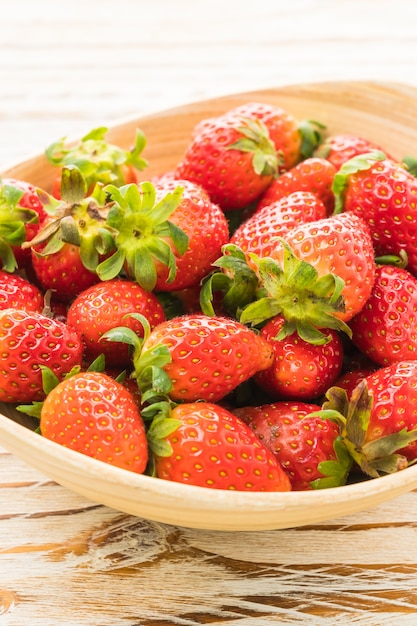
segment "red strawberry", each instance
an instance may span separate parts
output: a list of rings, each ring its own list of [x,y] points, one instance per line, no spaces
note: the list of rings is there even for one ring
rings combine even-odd
[[[183,157],[175,171],[176,178],[188,180],[202,186],[208,193],[212,201],[217,204],[225,211],[241,208],[256,200],[271,182],[278,171],[278,160],[275,146],[269,136],[267,128],[260,119],[233,114],[226,114],[206,121],[196,129]]]
[[[325,344],[314,345],[300,338],[296,332],[281,339],[276,339],[286,320],[281,316],[275,316],[260,330],[260,335],[271,345],[274,352],[274,361],[269,367],[255,374],[255,382],[273,399],[287,399],[312,400],[321,396],[334,382],[341,372],[343,363],[343,348],[341,340],[335,330],[327,330],[328,340]]]
[[[284,237],[285,241],[297,257],[310,264],[316,269],[319,277],[331,273],[343,280],[344,284],[341,294],[344,299],[344,310],[336,314],[340,319],[347,321],[363,307],[371,292],[375,277],[375,269],[374,252],[368,226],[361,218],[351,214],[342,214],[328,217],[314,222],[302,224],[288,232]],[[281,262],[284,257],[284,248],[276,248],[272,256]]]
[[[304,157],[307,156],[302,154],[303,142],[303,135],[300,124],[296,118],[286,110],[268,103],[260,102],[250,102],[231,109],[228,113],[229,115],[260,120],[265,126],[274,145],[279,158],[279,170],[285,170],[290,169]]]
[[[42,244],[32,248],[32,264],[38,282],[44,290],[53,290],[55,299],[65,302],[71,302],[73,298],[86,289],[99,281],[98,276],[84,266],[80,256],[79,246],[66,243],[62,245],[59,251],[48,254],[45,253],[45,246]]]
[[[22,248],[21,244],[33,238],[39,230],[40,222],[44,220],[46,215],[43,205],[37,193],[35,186],[25,181],[12,178],[4,178],[0,185],[0,240],[1,244],[0,257],[4,269],[11,272],[18,268],[23,269],[30,269],[31,259],[30,251]]]
[[[314,153],[316,157],[322,158],[328,160],[333,166],[338,171],[344,163],[353,158],[359,155],[365,154],[377,150],[379,151],[383,149],[375,142],[365,138],[352,134],[343,133],[335,135],[328,136],[318,147]]]
[[[417,276],[417,205],[415,199],[417,195],[417,179],[400,164],[385,157],[383,153],[376,152],[356,157],[345,163],[335,177],[333,187],[336,197],[336,212],[344,211],[358,216],[368,224],[377,256],[390,254],[399,256],[403,250],[408,258],[408,270]]]
[[[363,444],[370,442],[385,436],[398,434],[404,429],[417,432],[417,361],[411,361],[407,360],[382,368],[371,374],[365,379],[368,390],[372,397],[372,407]],[[410,460],[417,458],[417,441],[414,441],[396,450]]]
[[[207,194],[200,186],[188,181],[174,181],[167,178],[154,183],[146,182],[138,186],[130,185],[119,190],[113,187],[106,187],[114,203],[107,220],[108,225],[115,230],[116,252],[98,266],[97,271],[100,277],[106,280],[114,277],[124,268],[129,278],[134,279],[149,291],[177,291],[185,288],[197,286],[202,278],[211,270],[213,262],[220,256],[222,247],[229,239],[228,223],[221,209],[209,200]]]
[[[53,187],[53,194],[57,199],[61,198],[61,171],[63,167],[76,166],[84,176],[86,181],[87,194],[91,194],[96,183],[122,185],[137,182],[137,171],[142,170],[147,166],[147,161],[140,156],[146,144],[145,137],[140,129],[137,130],[134,147],[130,151],[126,151],[115,145],[108,143],[105,139],[108,129],[103,126],[92,130],[79,141],[68,145],[65,137],[55,142],[48,147],[45,152],[46,157],[51,164],[59,168],[59,172],[55,179]]]
[[[342,214],[299,225],[285,233],[269,256],[255,260],[262,287],[256,300],[245,306],[238,316],[242,323],[257,326],[280,314],[286,319],[278,338],[282,339],[296,331],[303,340],[312,343],[326,343],[326,329],[330,328],[350,334],[350,329],[346,323],[363,307],[372,290],[375,274],[375,263],[371,238],[366,223],[355,215]]]
[[[142,474],[146,469],[148,458],[147,440],[143,421],[138,408],[132,396],[124,386],[105,374],[96,372],[81,372],[65,379],[49,392],[43,403],[40,418],[40,429],[43,436],[63,446],[118,467]]]
[[[402,360],[417,359],[417,279],[407,269],[386,265],[379,265],[376,270],[375,282],[371,293],[363,308],[349,323],[352,333],[352,341],[361,351],[376,363],[383,366]]]
[[[58,201],[44,191],[40,196],[48,212],[48,216],[41,225],[37,235],[30,241],[24,242],[23,247],[31,249],[33,270],[39,283],[44,290],[53,290],[55,298],[68,303],[79,293],[99,280],[96,269],[100,261],[108,256],[115,248],[113,230],[105,223],[110,206],[107,195],[103,190],[97,189],[94,195],[86,197],[86,181],[77,169],[64,168],[62,174],[62,200]]]
[[[172,409],[170,418],[174,424],[170,435],[163,437],[164,448],[154,445],[158,438],[158,429],[152,424],[149,430],[150,445],[154,450],[156,476],[163,479],[198,486],[236,491],[281,492],[290,490],[290,481],[273,455],[260,441],[252,430],[234,414],[216,404],[201,402],[180,404]]]
[[[133,362],[139,387],[143,390],[142,385],[149,387],[153,381],[149,379],[153,366],[163,370],[170,381],[170,388],[167,392],[172,401],[194,402],[201,399],[212,402],[219,401],[258,371],[271,365],[273,355],[271,346],[256,333],[234,319],[222,317],[213,317],[201,314],[188,314],[161,323],[146,335],[143,342],[131,332],[123,333],[123,329],[116,329],[105,334],[105,338],[132,343],[134,347]]]
[[[264,445],[272,451],[275,457],[289,477],[292,491],[304,491],[316,488],[333,487],[345,484],[352,463],[346,454],[341,453],[338,444],[340,429],[337,423],[312,414],[320,410],[320,406],[314,404],[292,401],[254,406],[248,406],[236,409],[233,412],[249,425]]]
[[[316,157],[310,157],[301,162],[282,174],[271,183],[258,201],[256,207],[257,212],[267,205],[272,204],[286,196],[300,191],[313,193],[322,201],[326,208],[326,214],[329,215],[334,211],[334,195],[332,189],[333,181],[336,169],[328,160]]]
[[[8,403],[37,401],[44,397],[42,382],[42,376],[40,366],[47,366],[60,379],[74,367],[81,365],[82,357],[82,343],[76,332],[57,320],[51,319],[40,313],[13,309],[0,310],[0,400]]]
[[[129,314],[134,313],[140,313],[146,317],[152,330],[158,324],[165,320],[165,315],[162,306],[154,293],[148,292],[138,284],[130,280],[116,278],[93,285],[79,294],[68,308],[67,321],[68,325],[74,328],[83,339],[85,346],[85,356],[88,360],[92,360],[100,354],[105,354],[106,367],[125,367],[131,363],[127,344],[115,342],[101,341],[102,334],[115,327],[124,325],[135,331],[141,337],[143,333],[143,325]]]
[[[44,305],[44,297],[41,291],[24,277],[17,274],[12,274],[6,271],[0,270],[0,309],[5,309],[9,308],[18,309],[29,311],[33,311],[42,312]]]
[[[335,419],[340,415],[340,422],[343,426],[341,435],[345,445],[356,464],[365,474],[374,477],[404,469],[409,463],[417,459],[417,361],[401,361],[379,369],[362,380],[352,392],[350,402],[348,402],[346,392],[339,387],[331,387],[326,394],[327,400],[322,406],[323,415],[330,415]]]
[[[270,204],[266,205],[255,213],[239,226],[230,238],[230,242],[242,249],[247,256],[248,263],[252,266],[250,253],[254,253],[260,257],[270,256],[276,244],[276,238],[283,235],[291,229],[302,223],[318,220],[326,216],[326,208],[319,198],[310,192],[299,191],[293,192]]]

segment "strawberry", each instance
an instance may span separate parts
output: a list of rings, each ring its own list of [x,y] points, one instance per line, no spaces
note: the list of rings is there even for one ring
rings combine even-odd
[[[302,161],[273,180],[256,204],[256,211],[260,210],[267,205],[272,204],[293,193],[302,191],[313,193],[322,201],[326,208],[326,215],[332,214],[334,207],[334,195],[332,189],[333,180],[336,173],[336,168],[326,159],[315,157],[311,157]]]
[[[9,308],[18,309],[29,311],[33,311],[42,312],[44,305],[44,296],[40,289],[25,278],[17,274],[12,274],[0,269],[0,309],[5,309]]]
[[[0,400],[9,403],[38,401],[44,397],[42,382],[41,366],[48,366],[59,380],[74,367],[81,365],[83,349],[81,341],[76,332],[61,322],[50,318],[41,313],[14,309],[5,309],[0,311]]]
[[[128,346],[122,343],[101,341],[102,335],[113,327],[124,325],[135,331],[141,337],[144,330],[142,324],[129,314],[134,313],[139,313],[146,317],[152,330],[160,322],[165,320],[164,310],[155,294],[147,291],[134,281],[118,278],[95,284],[80,293],[69,306],[67,316],[67,324],[74,328],[82,338],[85,345],[85,357],[91,360],[104,353],[107,367],[126,367],[130,362]]]
[[[362,309],[371,292],[375,276],[375,262],[371,237],[366,223],[355,215],[344,213],[297,226],[285,233],[271,253],[271,257],[266,257],[255,260],[263,290],[259,290],[259,298],[243,308],[239,315],[241,323],[257,326],[279,314],[283,315],[285,322],[277,338],[281,339],[296,331],[302,339],[311,343],[326,343],[326,329],[330,328],[352,334],[346,322]]]
[[[41,223],[37,236],[23,244],[23,248],[30,248],[32,256],[32,267],[37,281],[44,290],[53,290],[55,298],[68,303],[83,290],[99,281],[96,269],[100,261],[107,257],[115,249],[114,231],[105,223],[110,206],[107,195],[103,190],[97,187],[91,196],[86,196],[86,181],[77,168],[63,168],[62,173],[62,200],[57,200],[45,192],[40,194],[49,216]]]
[[[415,200],[417,193],[417,179],[402,165],[387,158],[382,152],[374,152],[356,157],[343,165],[335,177],[333,187],[336,199],[335,213],[347,212],[358,216],[368,224],[377,256],[406,254],[408,261],[408,270],[417,276],[417,206]]]
[[[279,158],[279,172],[284,171],[291,168],[308,155],[303,152],[303,126],[294,116],[284,109],[264,102],[249,102],[231,109],[227,114],[233,116],[258,120],[264,124],[273,143]]]
[[[343,133],[329,136],[317,147],[313,156],[325,159],[333,165],[336,170],[339,170],[345,162],[357,156],[375,151],[381,151],[382,149],[378,144],[371,140],[354,134]]]
[[[197,286],[221,253],[221,247],[230,239],[227,221],[221,209],[209,199],[207,194],[198,184],[163,178],[153,184],[147,181],[138,185],[129,185],[120,189],[110,186],[105,189],[110,195],[113,203],[106,222],[115,232],[116,251],[97,267],[98,274],[104,281],[113,278],[124,268],[127,275],[149,291],[174,291]]]
[[[40,429],[42,436],[61,445],[112,465],[141,474],[145,471],[148,459],[148,450],[144,424],[138,408],[132,396],[126,388],[106,374],[98,372],[79,372],[63,380],[47,394],[42,406],[40,416]]]
[[[417,458],[417,361],[406,360],[395,363],[377,370],[361,380],[352,392],[350,401],[344,389],[332,387],[326,392],[326,399],[322,407],[322,414],[339,420],[342,425],[341,437],[352,458],[364,474],[374,477],[398,471],[406,467]]]
[[[45,253],[45,246],[41,245],[32,248],[32,264],[38,282],[44,290],[52,289],[56,298],[64,302],[69,302],[81,292],[99,281],[99,277],[84,266],[80,257],[78,246],[67,243],[62,245],[59,251],[51,254]]]
[[[188,180],[202,186],[208,193],[212,202],[216,203],[225,211],[239,209],[256,200],[272,181],[278,172],[278,160],[275,146],[264,123],[257,118],[228,113],[205,121],[198,126],[182,158],[175,170],[175,178]]]
[[[376,271],[375,281],[372,291],[363,308],[349,323],[352,333],[352,340],[359,350],[379,365],[386,366],[394,362],[411,359],[417,359],[417,279],[406,269],[389,265],[378,265]]]
[[[321,407],[314,404],[295,401],[284,401],[257,406],[249,406],[233,409],[234,414],[247,423],[266,447],[271,450],[290,480],[292,491],[302,491],[339,486],[345,484],[351,467],[351,460],[339,442],[340,428],[338,424],[328,419],[323,419],[317,414]]]
[[[326,216],[326,208],[320,199],[311,192],[303,191],[295,191],[272,203],[264,206],[256,212],[238,227],[230,238],[230,243],[234,244],[245,252],[249,265],[253,265],[251,261],[250,252],[260,257],[270,256],[276,244],[276,238],[283,235],[291,229],[302,223],[318,220]]]
[[[150,376],[162,369],[170,382],[167,393],[172,401],[193,402],[199,400],[214,402],[219,401],[258,371],[269,366],[273,359],[272,347],[254,331],[232,318],[210,316],[202,314],[187,314],[158,324],[151,332],[148,328],[143,341],[128,329],[114,329],[105,334],[104,338],[118,341],[122,340],[132,344],[134,348],[133,359],[135,374],[140,390],[145,391],[153,382]]]
[[[280,315],[272,318],[261,330],[260,334],[272,347],[274,354],[274,360],[270,367],[256,373],[254,377],[256,384],[262,388],[272,399],[285,399],[312,400],[321,396],[333,383],[341,373],[343,362],[343,348],[341,340],[336,331],[329,329],[326,343],[315,345],[304,340],[295,332],[281,339],[277,338],[285,322],[284,317]]]
[[[163,479],[197,486],[228,490],[260,492],[285,492],[290,490],[290,481],[273,455],[261,442],[250,428],[234,414],[217,404],[202,402],[178,404],[171,410],[169,419],[173,424],[168,435],[164,436],[163,421],[154,419],[148,432],[149,441],[155,460],[155,475]]]
[[[118,146],[109,143],[104,139],[109,129],[103,126],[92,130],[79,141],[75,143],[67,144],[65,137],[51,144],[45,151],[46,157],[51,164],[59,168],[59,172],[54,181],[52,193],[57,199],[61,198],[61,169],[70,166],[76,166],[85,177],[88,195],[92,192],[96,182],[105,185],[110,183],[119,186],[130,183],[137,182],[137,172],[144,169],[147,165],[147,161],[142,158],[141,154],[146,144],[146,138],[141,130],[137,129],[134,147],[129,151],[123,150]]]
[[[35,236],[39,228],[39,223],[47,217],[44,207],[37,193],[35,186],[25,181],[12,178],[4,178],[0,184],[0,258],[4,270],[12,272],[16,269],[29,269],[31,264],[31,251],[23,249],[21,244]]]

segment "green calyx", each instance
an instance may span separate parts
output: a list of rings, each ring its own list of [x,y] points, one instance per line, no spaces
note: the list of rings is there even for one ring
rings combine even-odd
[[[122,326],[111,329],[102,335],[101,341],[112,341],[124,343],[130,346],[133,365],[133,376],[136,380],[141,396],[142,405],[148,404],[167,399],[172,388],[172,383],[169,377],[164,370],[164,366],[171,362],[172,358],[167,346],[160,344],[154,346],[146,350],[143,349],[143,345],[151,331],[148,320],[142,315],[138,313],[131,313],[125,317],[132,317],[141,323],[145,335],[141,338],[137,333],[127,326]]]
[[[275,260],[269,257],[261,258],[250,255],[257,266],[262,288],[258,293],[258,299],[249,304],[241,311],[240,320],[245,325],[260,326],[277,315],[282,315],[285,321],[277,337],[278,341],[296,332],[306,342],[317,345],[326,344],[331,338],[325,331],[331,329],[344,332],[350,336],[352,330],[335,315],[344,311],[344,300],[342,293],[344,282],[340,277],[331,273],[319,277],[315,268],[305,261],[296,257],[290,246],[280,237],[284,252],[282,266]]]
[[[101,257],[110,253],[115,247],[114,237],[115,233],[107,223],[106,219],[110,206],[106,194],[98,184],[90,196],[85,197],[86,189],[86,180],[78,168],[72,166],[62,170],[62,188],[63,196],[61,200],[57,200],[42,190],[39,193],[50,219],[31,241],[26,242],[21,246],[25,248],[45,244],[41,251],[36,251],[41,257],[56,253],[66,244],[71,244],[79,247],[81,260],[86,269],[95,272]]]
[[[126,183],[123,166],[130,165],[138,170],[143,170],[148,164],[146,160],[142,158],[141,154],[146,144],[146,138],[141,130],[137,128],[134,146],[130,151],[126,151],[113,144],[106,142],[105,138],[108,128],[100,127],[94,129],[86,135],[76,144],[67,145],[65,137],[50,145],[45,152],[46,157],[50,163],[58,167],[62,167],[74,165],[82,172],[87,182],[88,187],[98,182],[102,184],[113,184],[120,186]]]
[[[301,143],[300,152],[302,159],[306,159],[312,157],[315,152],[322,143],[323,141],[323,131],[327,128],[322,123],[311,120],[304,120],[299,123],[298,131],[301,137]]]
[[[365,475],[374,478],[401,470],[408,466],[408,460],[397,452],[417,439],[417,430],[410,431],[403,429],[397,433],[381,437],[367,442],[366,437],[370,420],[373,401],[373,396],[369,391],[365,378],[357,386],[352,393],[349,401],[345,390],[337,387],[330,388],[326,394],[326,399],[322,406],[322,411],[317,413],[325,417],[339,421],[342,425],[342,431],[341,436],[345,447],[353,461],[357,464]]]
[[[375,150],[368,153],[358,155],[346,161],[335,175],[333,181],[332,188],[335,198],[335,202],[334,215],[343,212],[344,200],[344,193],[351,175],[361,171],[369,170],[375,162],[384,160],[387,156],[381,151]]]
[[[261,120],[242,116],[242,125],[236,129],[241,133],[242,137],[227,147],[232,149],[253,154],[252,161],[253,168],[256,174],[264,176],[271,176],[276,177],[278,173],[279,160],[277,154],[275,146],[269,135],[269,131],[265,125]]]
[[[0,256],[2,269],[8,272],[14,272],[17,268],[17,262],[13,250],[13,246],[19,246],[25,242],[26,238],[26,232],[25,225],[38,222],[39,217],[36,211],[19,206],[19,203],[24,194],[22,190],[9,184],[0,185]]]
[[[136,380],[141,395],[141,415],[147,425],[147,438],[150,449],[154,456],[169,456],[173,453],[171,446],[165,439],[178,428],[181,422],[171,417],[171,411],[176,404],[168,398],[172,387],[172,382],[164,370],[164,366],[171,362],[171,355],[167,346],[160,344],[143,351],[143,344],[151,332],[148,320],[142,314],[132,313],[126,317],[133,317],[142,323],[144,331],[144,338],[139,337],[132,329],[125,327],[118,327],[110,330],[103,334],[101,340],[114,341],[125,343],[131,346],[134,370],[132,375]],[[152,474],[151,466],[148,472]]]
[[[323,476],[311,482],[311,487],[316,490],[328,488],[332,488],[345,485],[349,476],[350,471],[352,467],[353,461],[344,442],[342,437],[337,437],[334,442],[333,446],[336,458],[336,460],[331,460],[323,461],[318,464],[318,469]]]
[[[97,267],[97,273],[102,280],[113,278],[119,274],[123,269],[145,289],[149,291],[153,290],[157,281],[157,265],[160,264],[168,268],[167,282],[172,282],[175,278],[177,269],[176,254],[181,256],[187,251],[189,238],[184,231],[168,219],[181,202],[183,190],[179,185],[172,193],[166,194],[160,201],[156,201],[156,191],[152,182],[144,182],[139,185],[131,184],[118,188],[112,185],[106,186],[103,191],[108,194],[112,204],[106,220],[107,225],[115,234],[116,251]]]
[[[39,365],[42,377],[42,386],[45,398],[49,395],[49,394],[61,381],[49,367],[43,365]],[[35,401],[28,405],[21,405],[15,406],[17,410],[30,416],[40,420],[44,400],[39,401]],[[101,354],[90,364],[86,371],[105,372],[105,359],[103,354]],[[77,365],[73,367],[70,371],[64,374],[62,380],[66,380],[81,372],[81,367]],[[39,428],[38,431],[40,433]]]
[[[203,279],[200,294],[200,306],[202,311],[207,315],[214,316],[215,312],[213,305],[214,292],[222,292],[222,306],[225,311],[233,316],[238,316],[240,310],[255,299],[259,281],[258,277],[248,264],[244,253],[239,247],[232,244],[225,244],[222,249],[222,256],[213,263],[213,266],[219,268],[211,273]]]

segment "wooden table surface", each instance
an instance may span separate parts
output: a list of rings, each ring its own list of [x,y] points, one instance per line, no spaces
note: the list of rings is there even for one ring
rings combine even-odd
[[[0,626],[126,626],[211,625],[262,626],[273,624],[340,625],[349,623],[370,626],[417,624],[417,492],[413,492],[360,514],[297,529],[235,533],[188,530],[139,519],[88,501],[61,487],[0,447]],[[264,0],[259,2],[168,0],[74,0],[64,3],[53,0],[14,0],[2,7],[0,38],[0,169],[45,148],[50,142],[63,136],[80,136],[96,126],[108,125],[118,118],[148,113],[191,101],[224,94],[286,84],[338,79],[393,80],[417,86],[415,1]]]

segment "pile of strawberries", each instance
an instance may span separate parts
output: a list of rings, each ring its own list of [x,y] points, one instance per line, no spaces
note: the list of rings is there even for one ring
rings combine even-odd
[[[211,488],[256,491],[306,490],[339,486],[351,481],[377,477],[406,468],[417,459],[417,183],[410,159],[394,157],[374,142],[354,135],[331,135],[320,125],[297,120],[287,111],[267,103],[250,102],[196,125],[182,159],[173,170],[146,181],[145,136],[138,128],[133,148],[128,152],[106,142],[106,128],[95,129],[74,146],[62,139],[47,148],[46,155],[57,171],[50,193],[26,181],[2,178],[0,194],[0,401],[38,418],[40,435],[104,462],[158,478]]]

